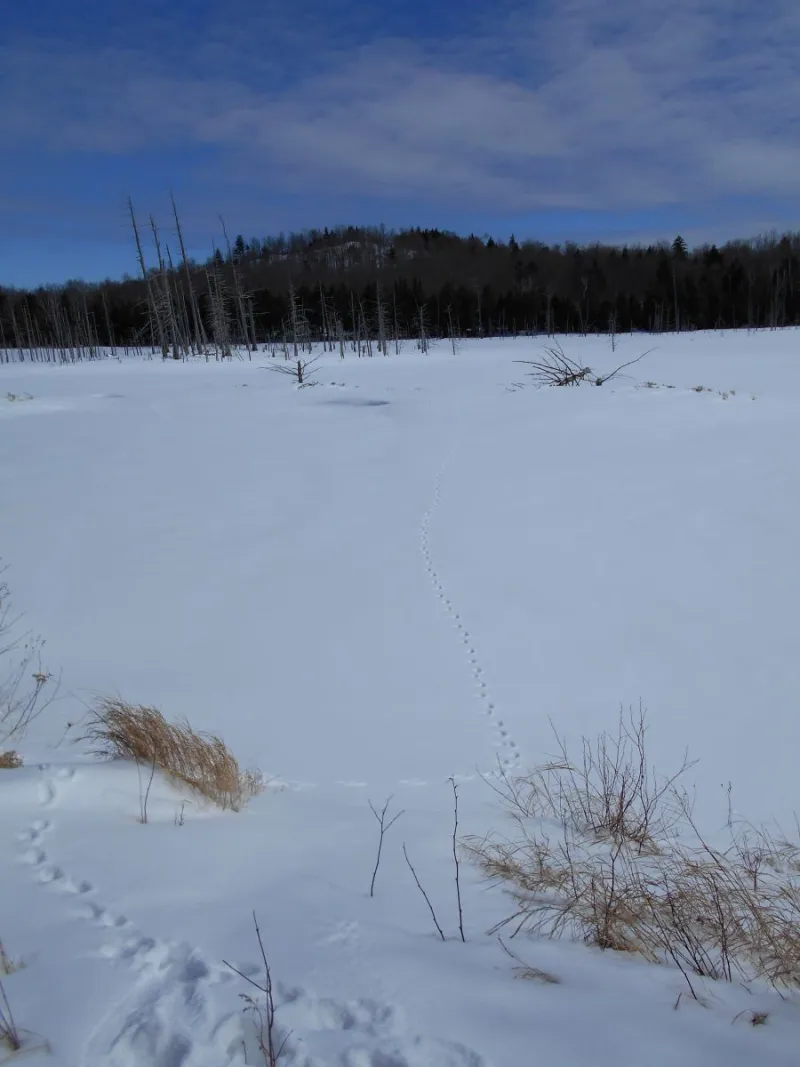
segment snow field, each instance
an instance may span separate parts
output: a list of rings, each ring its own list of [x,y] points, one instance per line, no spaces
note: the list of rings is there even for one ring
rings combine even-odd
[[[515,941],[520,956],[560,978],[553,987],[515,980],[513,964],[486,931],[509,910],[504,895],[462,864],[466,946],[456,938],[450,775],[460,782],[460,830],[475,835],[502,828],[502,812],[481,774],[539,763],[554,751],[550,719],[570,741],[614,727],[620,704],[648,706],[653,762],[668,773],[689,747],[699,820],[714,829],[725,822],[729,782],[736,810],[753,820],[791,820],[800,725],[793,710],[800,672],[794,637],[798,594],[796,468],[800,419],[800,333],[786,332],[621,339],[615,353],[605,338],[561,339],[574,357],[604,371],[656,344],[632,376],[602,387],[539,391],[514,387],[543,340],[479,342],[374,360],[326,357],[316,388],[300,390],[264,369],[267,358],[221,366],[107,361],[70,367],[2,366],[0,391],[32,399],[0,402],[0,549],[26,622],[47,637],[47,662],[63,670],[62,699],[20,746],[26,766],[0,775],[0,830],[7,845],[0,873],[0,936],[25,966],[5,980],[18,1023],[52,1050],[26,1059],[66,1067],[215,1067],[258,1062],[238,996],[247,987],[222,961],[255,975],[259,960],[251,913],[258,913],[273,970],[285,1063],[306,1067],[495,1067],[543,1060],[557,1067],[622,1064],[796,1063],[797,1003],[764,989],[705,983],[706,1009],[686,1000],[678,971],[564,942]],[[136,768],[97,763],[61,735],[97,692],[116,692],[221,734],[243,764],[261,766],[271,786],[241,814],[217,814],[157,779],[147,827],[140,825]],[[388,796],[400,818],[387,835],[373,901],[367,896],[378,834],[367,800],[381,806]],[[441,944],[402,856],[404,842],[449,938]],[[738,1012],[768,1010],[768,1025],[753,1029]]]

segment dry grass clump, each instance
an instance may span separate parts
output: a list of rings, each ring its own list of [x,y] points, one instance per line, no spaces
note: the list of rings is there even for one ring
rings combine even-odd
[[[19,1051],[22,1046],[22,1041],[2,982],[0,980],[0,1047],[4,1046],[13,1053]]]
[[[41,654],[44,644],[43,640],[19,629],[21,616],[13,613],[9,588],[2,576],[6,568],[0,565],[0,744],[21,738],[28,727],[56,698],[59,681],[41,667]]]
[[[520,778],[503,777],[494,788],[517,827],[511,838],[469,839],[465,848],[488,878],[506,885],[514,908],[494,929],[511,928],[511,937],[522,931],[553,937],[573,937],[598,948],[637,953],[654,962],[672,962],[682,973],[694,997],[693,976],[726,981],[764,979],[777,987],[800,986],[800,842],[778,839],[766,831],[729,825],[727,847],[720,849],[710,846],[696,825],[687,797],[675,784],[690,764],[685,760],[678,773],[660,779],[650,771],[645,750],[645,716],[641,709],[638,718],[620,719],[619,732],[582,742],[582,758],[574,764],[561,744],[561,759]]]
[[[0,752],[0,769],[15,769],[20,768],[23,764],[22,758],[15,750],[9,750],[4,752]]]
[[[96,754],[112,759],[129,759],[159,770],[196,791],[223,809],[240,810],[251,797],[263,790],[263,777],[257,770],[241,770],[237,760],[218,736],[194,731],[187,721],[169,723],[158,709],[129,703],[118,697],[102,698],[91,712],[82,738],[91,744]]]
[[[7,953],[3,944],[2,940],[0,940],[0,974],[9,975],[20,969],[22,964],[11,958]]]

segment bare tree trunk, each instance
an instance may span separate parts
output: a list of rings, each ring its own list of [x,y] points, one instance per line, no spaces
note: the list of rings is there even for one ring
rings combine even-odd
[[[399,331],[397,314],[396,285],[393,285],[393,328],[394,332],[395,354],[399,355],[400,350],[399,337]]]
[[[178,349],[177,326],[169,282],[169,278],[161,251],[160,241],[155,221],[152,214],[149,219],[157,254],[160,285],[161,291],[159,295],[160,313],[165,326],[164,337],[165,343],[162,347],[162,358],[167,358],[169,354],[169,347],[172,346],[172,358],[176,360],[180,358]]]
[[[384,357],[388,356],[387,334],[386,327],[386,313],[380,281],[376,278],[376,305],[378,336],[378,347],[379,351]]]
[[[446,312],[448,320],[448,329],[451,342],[452,352],[455,356],[457,352],[456,336],[454,328],[452,312],[452,306],[448,305]]]
[[[426,311],[427,309],[425,305],[418,305],[418,321],[419,339],[418,343],[420,351],[427,353],[429,349],[429,341],[426,322]]]
[[[162,356],[166,358],[168,351],[166,336],[149,275],[146,268],[137,224],[131,199],[129,196],[128,203],[132,226],[134,234],[138,260],[145,284],[153,334],[157,335],[158,343],[162,352]]]
[[[115,348],[115,338],[111,323],[106,293],[104,288],[102,291],[102,298],[108,341],[113,355]]]
[[[194,293],[193,284],[184,242],[174,194],[171,193],[171,200],[176,227],[176,232],[178,239],[182,265],[185,276],[187,288],[187,297],[191,313],[194,332],[194,344],[196,351],[200,354],[204,353],[207,340]]]
[[[289,283],[290,319],[292,334],[293,356],[296,361],[299,357],[300,314],[292,279],[290,278]]]
[[[364,312],[363,303],[359,298],[359,308],[360,320],[365,340],[365,349],[368,357],[372,358],[373,354],[370,333]]]
[[[247,318],[245,312],[243,294],[235,261],[232,252],[228,234],[223,217],[219,215],[227,250],[228,256],[231,266],[234,289],[234,298],[237,310],[237,316],[243,342],[248,352],[250,352],[250,343],[248,332]]]

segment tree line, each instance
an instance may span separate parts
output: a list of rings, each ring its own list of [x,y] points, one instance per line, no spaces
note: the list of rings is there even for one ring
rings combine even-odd
[[[0,359],[16,349],[19,358],[82,358],[108,348],[150,348],[166,357],[183,358],[195,352],[228,357],[235,348],[254,349],[266,343],[297,347],[317,340],[333,348],[347,344],[385,353],[404,338],[413,338],[424,349],[431,339],[563,333],[610,333],[679,331],[730,328],[777,328],[800,323],[800,234],[770,234],[756,239],[690,249],[680,236],[671,243],[625,247],[500,240],[433,229],[389,231],[383,227],[343,227],[246,241],[240,234],[231,242],[222,223],[224,240],[205,263],[188,259],[175,201],[169,232],[160,231],[152,218],[142,224],[130,204],[132,243],[139,275],[92,284],[77,281],[30,290],[0,289]]]

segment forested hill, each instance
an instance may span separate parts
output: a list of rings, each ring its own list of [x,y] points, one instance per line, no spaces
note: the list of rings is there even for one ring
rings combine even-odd
[[[250,344],[283,338],[340,340],[345,337],[491,336],[532,332],[620,332],[785,326],[800,323],[800,234],[777,235],[690,250],[680,236],[670,244],[641,247],[580,246],[462,236],[442,231],[350,227],[246,241],[241,235],[202,264],[183,260],[174,232],[141,233],[143,275],[95,284],[75,282],[28,292],[0,289],[0,349],[154,344],[174,353],[201,344]],[[132,269],[138,259],[132,238]]]

